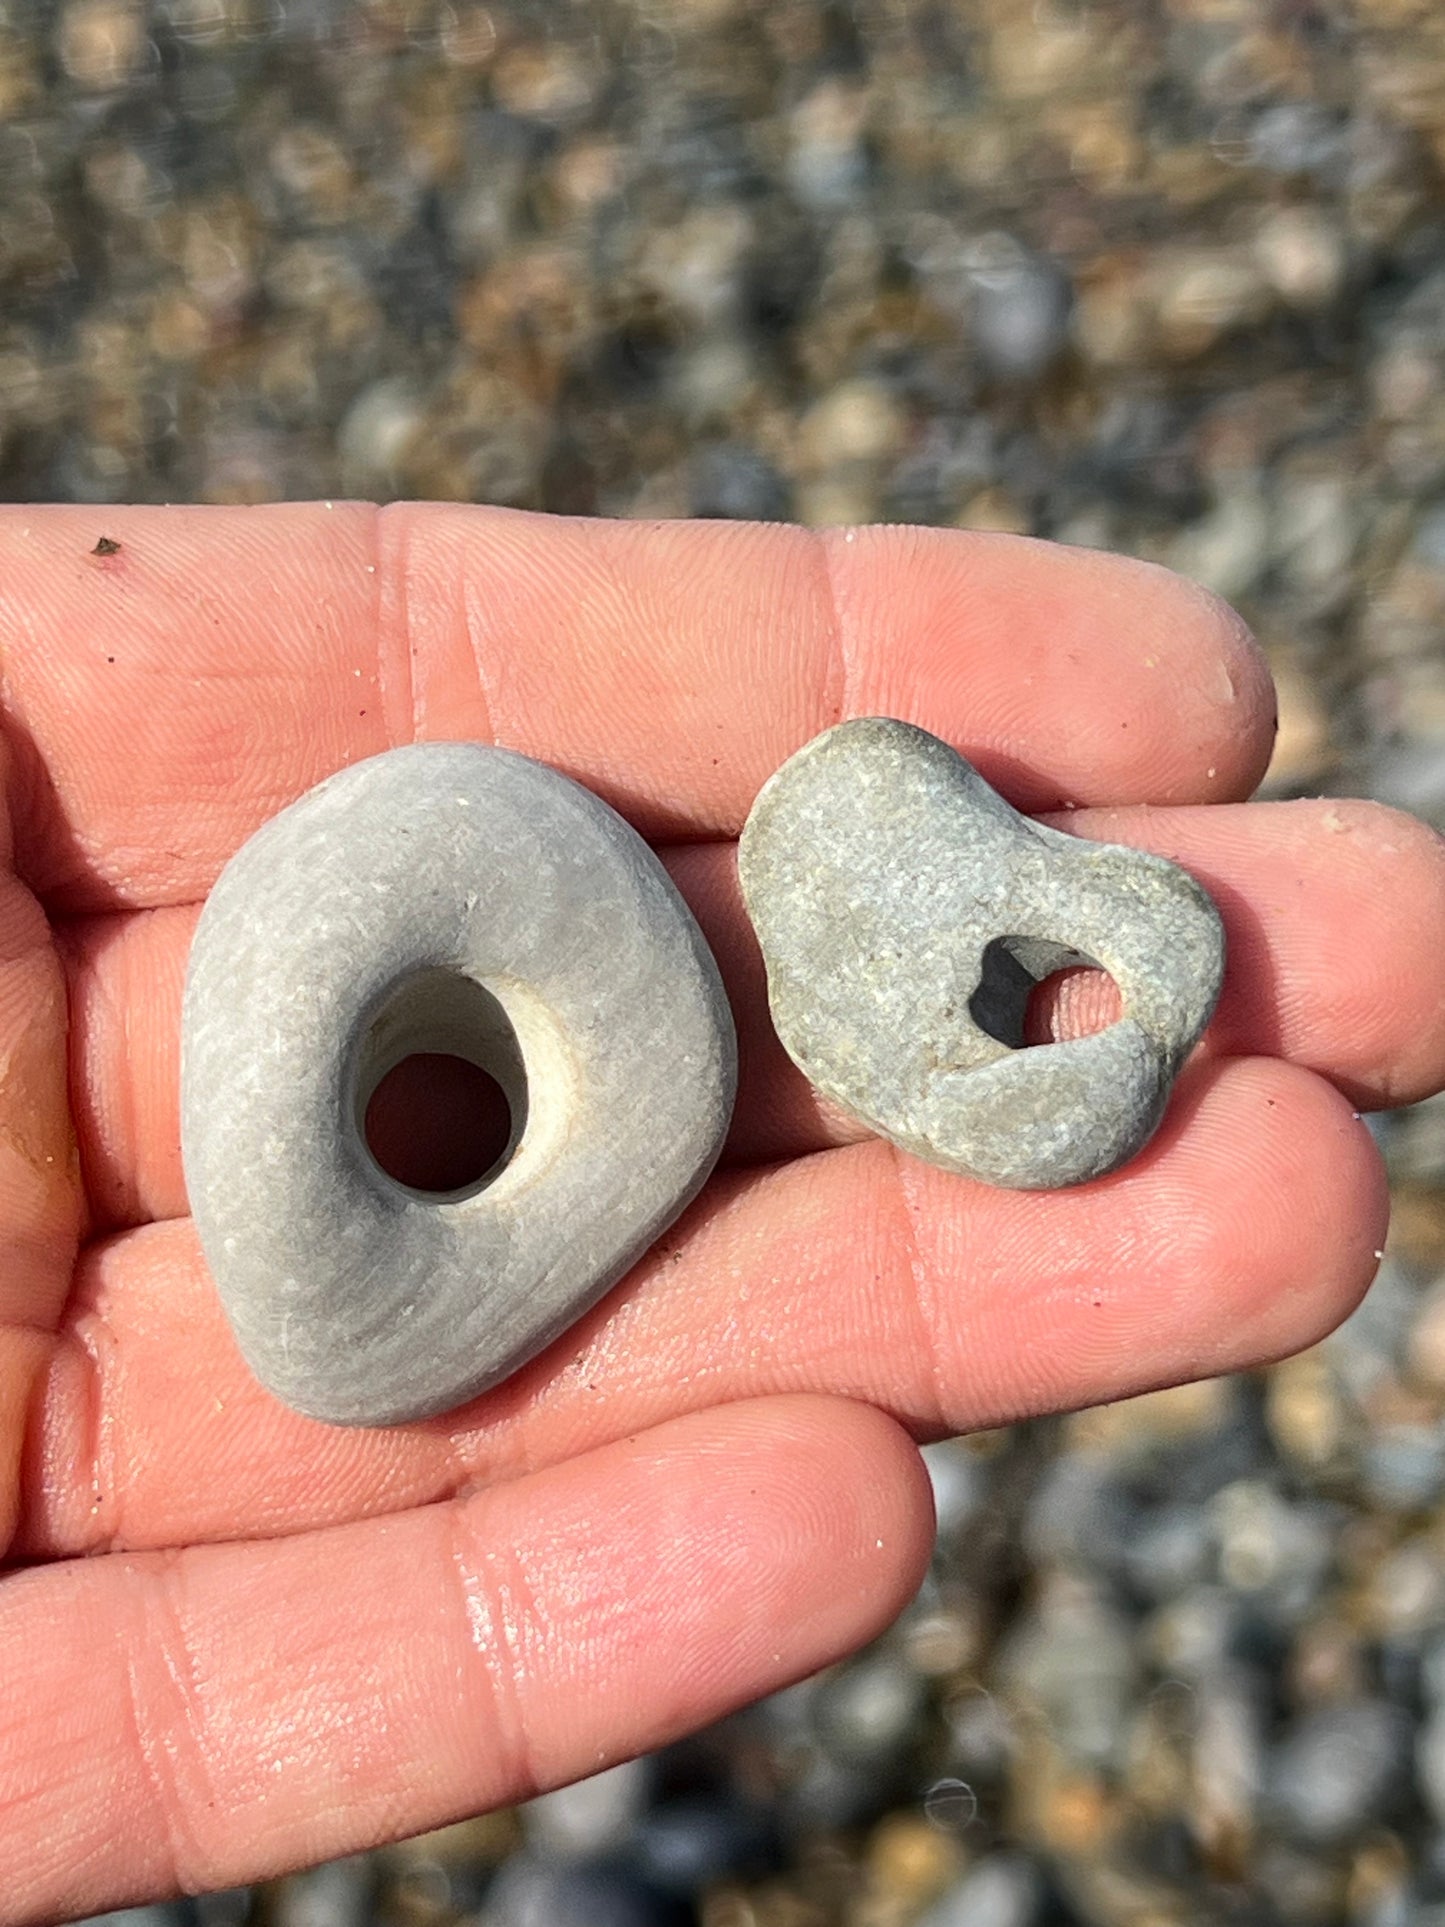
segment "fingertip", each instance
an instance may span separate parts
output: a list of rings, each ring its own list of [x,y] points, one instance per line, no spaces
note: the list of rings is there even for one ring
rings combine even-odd
[[[1213,593],[1157,563],[1017,535],[884,525],[825,533],[847,714],[894,714],[949,736],[1018,807],[1032,811],[1087,804],[1227,801],[1248,796],[1265,772],[1274,740],[1275,697],[1265,658],[1240,615]]]
[[[1155,561],[1092,550],[1069,549],[1083,571],[1094,569],[1099,593],[1120,609],[1139,645],[1135,664],[1141,680],[1160,687],[1176,718],[1173,747],[1180,756],[1181,782],[1140,801],[1241,801],[1259,786],[1272,756],[1278,721],[1277,693],[1266,656],[1246,619],[1217,592]],[[1161,726],[1157,740],[1169,743],[1169,731]],[[1187,757],[1188,734],[1192,732],[1194,754]]]
[[[875,1406],[832,1397],[802,1396],[777,1403],[796,1406],[801,1446],[795,1465],[809,1503],[825,1507],[832,1519],[832,1541],[852,1567],[856,1583],[855,1604],[872,1607],[868,1638],[890,1623],[921,1585],[933,1550],[935,1527],[932,1486],[916,1443],[899,1422]]]
[[[1355,968],[1326,968],[1318,1001],[1333,1017],[1338,1031],[1356,1042],[1355,1060],[1337,1081],[1351,1102],[1369,1108],[1395,1107],[1433,1096],[1445,1078],[1445,998],[1440,995],[1440,959],[1445,946],[1445,838],[1428,824],[1402,811],[1369,799],[1334,799],[1281,806],[1299,812],[1327,844],[1330,873],[1341,889],[1352,886],[1362,910],[1348,936]]]
[[[880,1633],[918,1591],[933,1549],[934,1523],[931,1485],[917,1447],[900,1424],[872,1406],[833,1396],[798,1394],[756,1399],[672,1421],[638,1442],[640,1449],[680,1456],[694,1512],[688,1529],[713,1546],[735,1539],[754,1576],[754,1634],[767,1620],[767,1634],[749,1661],[769,1691],[841,1657]],[[709,1477],[699,1477],[699,1457],[709,1461]]]
[[[1389,1185],[1375,1141],[1357,1110],[1331,1084],[1311,1071],[1272,1059],[1245,1059],[1195,1073],[1210,1087],[1193,1120],[1197,1158],[1215,1171],[1215,1183],[1232,1185],[1227,1210],[1207,1216],[1212,1248],[1195,1254],[1222,1351],[1214,1370],[1243,1369],[1285,1358],[1322,1340],[1356,1308],[1375,1276],[1383,1252],[1389,1217]],[[1239,1145],[1251,1143],[1249,1159],[1240,1158]]]
[[[1206,801],[1243,799],[1251,795],[1263,780],[1272,757],[1278,729],[1278,696],[1267,658],[1248,622],[1232,605],[1212,590],[1175,572],[1171,581],[1198,605],[1198,672],[1206,693],[1213,692],[1231,721],[1222,747],[1229,772],[1227,788],[1207,794]]]

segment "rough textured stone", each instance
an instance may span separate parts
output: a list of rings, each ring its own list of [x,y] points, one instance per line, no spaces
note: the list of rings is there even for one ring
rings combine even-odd
[[[741,886],[765,956],[773,1021],[788,1052],[816,1085],[870,1127],[922,1159],[1008,1187],[1051,1189],[1113,1170],[1141,1148],[1161,1119],[1173,1077],[1212,1013],[1223,969],[1223,929],[1207,893],[1178,867],[1151,855],[1074,838],[1020,817],[952,748],[919,728],[887,718],[842,723],[806,745],[763,787],[744,829],[740,855]],[[1031,988],[1061,967],[1094,963],[1114,976],[1124,1002],[1121,1018],[1098,1035],[1024,1049],[1024,1017]]]
[[[496,1384],[555,1338],[621,1276],[696,1193],[718,1154],[732,1107],[736,1052],[730,1014],[712,956],[660,863],[633,830],[601,800],[544,765],[503,750],[454,743],[408,746],[353,766],[321,784],[258,831],[227,865],[199,919],[184,998],[181,1129],[187,1182],[200,1239],[245,1358],[274,1394],[305,1413],[342,1423],[387,1424],[445,1410]],[[368,1150],[363,1127],[368,1097],[394,1064],[423,1051],[466,1057],[492,1074],[510,1101],[513,1140],[495,1167],[469,1188],[444,1195],[413,1191],[386,1175]]]

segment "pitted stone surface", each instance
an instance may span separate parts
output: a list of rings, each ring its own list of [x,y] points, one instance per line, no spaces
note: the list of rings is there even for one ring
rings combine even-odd
[[[263,826],[228,863],[198,921],[184,998],[181,1131],[187,1184],[201,1242],[243,1354],[260,1381],[285,1402],[314,1417],[356,1425],[403,1421],[449,1409],[495,1384],[547,1345],[618,1280],[697,1192],[716,1159],[730,1118],[736,1072],[733,1023],[715,964],[689,912],[653,852],[606,803],[546,766],[503,750],[450,742],[399,748],[336,774]],[[366,1102],[384,1074],[407,1055],[428,1050],[468,1057],[493,1075],[511,1101],[514,1143],[495,1169],[466,1190],[439,1196],[402,1187],[376,1164],[362,1134]]]
[[[1104,1174],[1134,1156],[1158,1127],[1174,1076],[1212,1013],[1224,969],[1224,937],[1218,914],[1204,890],[1180,868],[1153,855],[1067,836],[1018,815],[952,748],[922,729],[892,719],[868,718],[840,724],[798,750],[759,793],[739,850],[742,889],[766,962],[772,1019],[785,1048],[813,1083],[869,1127],[925,1160],[1010,1188],[1055,1188]],[[1098,1035],[1024,1049],[1023,1024],[1029,991],[1052,971],[1083,962],[1110,972],[1124,1003],[1121,1018]]]

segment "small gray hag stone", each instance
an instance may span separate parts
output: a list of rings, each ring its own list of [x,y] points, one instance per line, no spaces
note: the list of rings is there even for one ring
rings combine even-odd
[[[1211,1015],[1222,977],[1225,944],[1219,916],[1205,891],[1178,867],[1153,855],[1067,836],[1021,817],[952,748],[922,729],[888,718],[841,723],[804,746],[763,787],[743,831],[739,863],[743,893],[766,960],[772,1018],[785,1048],[814,1084],[866,1125],[922,1159],[1005,1187],[1054,1189],[1114,1170],[1142,1147],[1160,1122],[1173,1078]],[[1113,975],[1123,999],[1122,1017],[1098,1035],[1025,1049],[1023,1026],[1029,991],[1050,973],[1075,964],[1095,964]]]
[[[341,771],[265,824],[228,863],[201,916],[191,956],[182,1021],[182,1137],[187,1186],[202,1246],[246,1361],[272,1393],[306,1414],[345,1424],[385,1424],[443,1411],[494,1385],[547,1345],[619,1279],[698,1191],[718,1155],[736,1084],[734,1031],[715,961],[656,856],[610,806],[546,766],[502,750],[456,742],[402,747]],[[512,1111],[512,1141],[496,1166],[465,1190],[440,1195],[411,1190],[382,1171],[364,1141],[365,1106],[382,1078],[406,1056],[441,1051],[476,1062],[500,1084]]]

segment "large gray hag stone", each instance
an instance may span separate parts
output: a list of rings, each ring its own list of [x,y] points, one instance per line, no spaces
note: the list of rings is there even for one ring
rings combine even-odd
[[[202,912],[191,955],[182,1021],[182,1137],[187,1186],[202,1245],[245,1359],[272,1393],[306,1414],[346,1424],[384,1424],[441,1412],[496,1384],[556,1337],[623,1275],[698,1191],[718,1155],[731,1112],[736,1069],[733,1027],[714,959],[654,853],[607,804],[550,768],[517,754],[467,743],[403,747],[341,771],[265,824],[229,862]],[[491,1074],[509,1099],[513,1140],[495,1167],[462,1191],[440,1195],[408,1189],[378,1165],[363,1134],[367,1100],[396,1063],[424,1051],[465,1057]]]
[[[1224,941],[1219,916],[1205,891],[1179,867],[1149,854],[1071,837],[1019,816],[951,747],[922,729],[887,718],[841,723],[801,748],[761,790],[743,832],[739,861],[743,893],[766,960],[771,1016],[785,1048],[813,1083],[872,1129],[927,1161],[1007,1187],[1052,1189],[1102,1175],[1137,1153],[1159,1124],[1173,1078],[1209,1020],[1223,975]],[[1094,963],[1114,976],[1124,1005],[1120,1020],[1094,1036],[1023,1049],[1026,1002],[1035,984],[1064,966]]]

